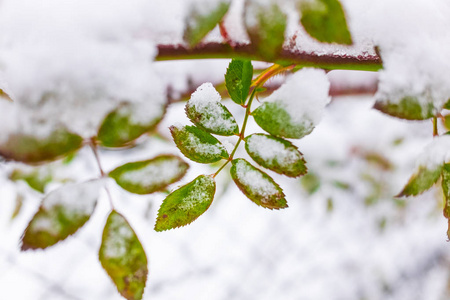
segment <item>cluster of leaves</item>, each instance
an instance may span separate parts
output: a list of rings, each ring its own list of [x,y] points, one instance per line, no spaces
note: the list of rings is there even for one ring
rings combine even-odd
[[[263,60],[272,61],[281,51],[284,41],[284,37],[287,24],[287,15],[280,3],[281,1],[274,0],[262,2],[255,0],[246,0],[244,7],[244,18],[251,21],[246,22],[246,28],[253,47]],[[294,0],[294,4],[297,11],[301,17],[300,22],[303,27],[310,36],[321,42],[351,45],[352,39],[348,29],[344,11],[339,0]],[[193,47],[199,43],[216,25],[220,23],[226,14],[230,6],[230,0],[217,1],[216,7],[205,12],[201,13],[194,8],[190,12],[186,21],[186,25],[184,35],[184,39],[189,46]]]
[[[298,177],[306,174],[307,169],[302,155],[292,143],[284,138],[300,138],[312,131],[291,121],[285,108],[273,103],[265,103],[251,113],[251,103],[267,78],[259,77],[253,81],[253,68],[251,62],[246,60],[232,60],[225,76],[226,88],[232,100],[246,110],[244,122],[240,127],[234,117],[224,105],[217,101],[210,101],[204,105],[196,105],[190,100],[186,105],[186,114],[195,126],[174,126],[170,128],[174,141],[182,153],[190,160],[200,163],[214,163],[224,159],[222,167],[214,174],[199,176],[189,183],[178,188],[166,197],[159,210],[155,226],[157,232],[186,225],[195,220],[208,209],[213,200],[216,188],[215,177],[227,164],[231,162],[230,174],[239,189],[256,204],[269,209],[279,209],[287,207],[285,196],[279,185],[266,173],[242,158],[234,157],[240,143],[244,141],[247,154],[261,167],[289,177]],[[147,194],[164,191],[172,184],[180,180],[186,173],[189,165],[177,156],[164,154],[146,160],[127,163],[108,172],[101,171],[101,177],[86,182],[67,184],[45,195],[40,206],[24,231],[21,249],[25,251],[50,247],[76,233],[89,220],[95,209],[106,177],[112,178],[122,188],[134,194]],[[33,165],[41,165],[63,158],[68,161],[84,146],[91,146],[97,156],[97,147],[114,148],[125,148],[135,143],[138,138],[153,131],[164,115],[165,109],[144,122],[135,120],[134,116],[140,108],[130,103],[123,103],[106,116],[94,137],[87,140],[63,127],[56,128],[45,137],[19,133],[10,135],[0,143],[0,156],[7,161],[15,161]],[[128,299],[142,299],[148,273],[147,256],[134,230],[124,216],[117,212],[113,206],[104,227],[99,254],[101,264],[116,286],[120,294]],[[281,51],[286,27],[286,14],[276,0],[267,6],[248,0],[245,6],[245,18],[257,21],[246,25],[253,47],[263,60],[271,61]],[[342,8],[338,0],[318,0],[310,1],[298,0],[295,5],[301,15],[301,23],[309,34],[321,42],[352,43]],[[223,19],[230,6],[230,1],[218,1],[217,7],[204,14],[195,9],[191,10],[186,22],[184,37],[187,44],[194,47]],[[53,180],[48,173],[33,170],[25,172],[17,170],[10,175],[11,180],[23,180],[40,193],[44,193],[47,184]],[[249,116],[254,116],[255,122],[269,134],[258,133],[245,136],[245,129]],[[214,135],[239,137],[231,154]],[[267,74],[271,76],[286,68],[278,65]],[[278,149],[270,154],[264,153],[264,147]]]

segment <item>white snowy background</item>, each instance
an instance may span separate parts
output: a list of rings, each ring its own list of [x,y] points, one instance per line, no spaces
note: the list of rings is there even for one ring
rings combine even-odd
[[[380,93],[376,96],[335,97],[324,111],[321,121],[312,133],[295,143],[306,159],[309,172],[320,179],[320,189],[309,195],[302,179],[289,179],[269,172],[284,189],[289,208],[279,211],[266,210],[253,204],[237,189],[224,172],[217,178],[218,188],[214,203],[206,213],[189,226],[160,233],[153,231],[157,210],[165,195],[136,196],[123,191],[112,182],[108,182],[118,211],[124,214],[137,233],[148,255],[150,273],[143,299],[356,299],[448,299],[450,295],[450,257],[446,234],[447,223],[442,214],[442,190],[435,188],[419,197],[400,200],[393,198],[408,180],[422,151],[432,140],[431,121],[413,122],[396,119],[371,109],[376,97],[407,90],[418,95],[431,88],[438,102],[449,98],[450,71],[449,4],[445,1],[370,1],[345,0],[344,4],[356,46],[350,48],[316,44],[304,34],[298,34],[297,45],[300,49],[322,53],[373,53],[373,45],[380,45],[386,69],[380,73]],[[89,136],[116,100],[110,95],[131,95],[131,101],[139,102],[145,95],[164,92],[166,85],[179,93],[207,81],[221,83],[229,61],[151,62],[156,53],[155,44],[181,42],[184,14],[191,1],[171,0],[146,1],[142,0],[77,0],[2,0],[0,4],[0,87],[9,93],[21,109],[32,112],[39,96],[51,89],[62,93],[103,91],[109,101],[87,102],[78,107],[75,100],[59,104],[58,108],[66,108],[68,112],[39,111]],[[105,193],[90,221],[72,237],[44,251],[19,252],[19,238],[43,197],[21,182],[13,183],[6,178],[15,164],[0,164],[0,299],[36,300],[71,299],[89,300],[121,298],[97,259],[103,227],[110,208]],[[175,122],[189,123],[184,114],[184,102],[171,105],[159,127],[160,137],[149,137],[132,150],[99,152],[105,169],[110,170],[126,162],[149,158],[161,153],[180,153],[169,139],[168,127]],[[99,176],[91,149],[85,148],[68,167],[58,164],[57,178],[80,181]],[[376,79],[378,75],[359,72],[332,71],[326,75],[333,84],[355,84]],[[238,17],[242,1],[234,1],[226,23],[234,40],[246,41]],[[17,130],[27,125],[34,131],[33,124],[23,120],[17,126],[7,104],[0,106],[0,133]],[[200,173],[212,173],[217,169],[191,162],[191,169],[181,183],[190,181]],[[228,100],[223,100],[241,124],[245,112]],[[18,197],[23,197],[23,206],[19,215],[11,221]],[[291,15],[288,35],[298,31],[296,17]],[[216,30],[206,38],[212,41],[220,40]],[[57,182],[47,186],[47,193],[61,184]],[[250,124],[248,133],[259,130],[254,124]],[[236,140],[226,138],[231,145]]]

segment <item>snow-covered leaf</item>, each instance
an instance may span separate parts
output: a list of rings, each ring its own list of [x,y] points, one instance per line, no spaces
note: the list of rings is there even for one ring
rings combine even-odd
[[[450,164],[444,164],[443,168],[442,169],[442,185],[444,196],[444,207],[443,212],[444,216],[448,219],[450,219]]]
[[[349,31],[347,25],[345,14],[340,2],[337,0],[300,0],[298,5],[301,15],[301,22],[308,34],[321,42],[330,43],[334,43],[350,45],[352,44],[352,39]]]
[[[191,182],[179,188],[168,195],[162,204],[159,210],[155,226],[155,231],[162,231],[187,225],[194,221],[208,209],[212,202],[214,197],[216,185],[214,180],[211,176],[201,175]]]
[[[422,120],[431,118],[435,115],[437,111],[434,107],[433,103],[420,103],[416,97],[406,96],[401,99],[397,102],[392,102],[388,100],[384,99],[377,100],[374,106],[374,108],[384,113],[398,118],[410,120]]]
[[[303,156],[293,144],[283,139],[263,134],[252,134],[245,139],[246,142],[245,147],[250,157],[262,166],[278,173],[291,177],[297,177],[306,174],[307,170]]]
[[[251,0],[246,2],[245,16],[246,28],[252,44],[263,59],[270,61],[274,59],[281,52],[284,41],[284,36],[287,23],[287,16],[282,11],[276,1],[264,1],[268,3],[260,3],[260,1]]]
[[[284,193],[280,187],[270,176],[254,167],[244,159],[236,159],[232,161],[232,166],[230,172],[232,178],[241,191],[251,200],[258,205],[271,209],[277,209],[286,208],[287,204]]]
[[[431,168],[424,166],[420,166],[417,171],[413,174],[406,185],[403,189],[396,197],[411,196],[415,196],[420,194],[431,188],[437,181],[440,178],[443,167],[442,165],[438,165]]]
[[[227,108],[220,103],[221,97],[211,83],[204,83],[193,93],[185,108],[188,118],[200,128],[210,133],[227,136],[239,134],[239,128],[234,118]]]
[[[223,0],[218,2],[216,1],[211,1],[211,3],[204,2],[204,1],[196,5],[194,4],[190,9],[186,19],[186,25],[183,37],[185,42],[187,42],[189,46],[193,47],[201,41],[222,19],[227,12],[230,5],[230,0]]]
[[[272,135],[289,138],[301,138],[311,132],[320,120],[323,110],[330,100],[328,93],[330,85],[328,80],[324,71],[313,69],[302,69],[287,79],[285,83],[268,97],[264,101],[252,114],[257,124],[263,129]]]
[[[112,211],[108,218],[103,232],[102,241],[99,252],[99,259],[103,267],[112,280],[120,294],[128,300],[141,300],[143,295],[148,273],[148,266],[146,254],[139,240],[134,231],[124,217],[115,211]]]
[[[50,193],[44,198],[38,211],[34,216],[26,229],[22,238],[22,250],[35,249],[43,249],[53,245],[73,234],[88,221],[96,205],[101,185],[99,181],[95,180],[78,184],[69,184],[58,189]]]
[[[170,129],[174,140],[177,146],[186,157],[193,161],[201,163],[212,163],[224,159],[228,159],[229,156],[224,146],[214,137],[210,134],[194,126],[171,126]]]
[[[252,79],[253,73],[253,67],[251,61],[238,59],[233,59],[230,63],[227,69],[225,76],[225,81],[228,92],[232,100],[237,104],[241,105],[245,104],[246,99],[248,95]]]
[[[52,181],[52,177],[50,173],[40,169],[35,169],[28,171],[17,168],[10,174],[9,178],[14,181],[21,180],[25,181],[30,187],[39,192],[44,193],[45,187],[48,183]]]
[[[138,107],[137,105],[123,104],[107,115],[100,127],[97,138],[103,147],[123,147],[138,138],[142,135],[154,129],[161,120],[164,114],[164,108],[160,106],[148,108],[146,107]]]
[[[117,168],[110,172],[109,176],[113,178],[117,183],[120,186],[127,191],[138,194],[147,194],[162,190],[171,184],[181,179],[185,174],[189,166],[189,165],[180,158],[173,155],[161,155],[149,160],[128,163]]]
[[[31,164],[36,164],[48,161],[52,161],[65,156],[81,148],[83,141],[83,139],[79,136],[70,132],[63,128],[59,128],[46,137],[42,137],[19,133],[9,135],[0,145],[0,155],[7,159],[18,161]]]

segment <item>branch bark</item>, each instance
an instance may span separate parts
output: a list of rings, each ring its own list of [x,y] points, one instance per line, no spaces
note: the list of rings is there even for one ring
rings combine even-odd
[[[291,51],[284,48],[276,59],[270,62],[285,65],[290,65],[295,64],[301,67],[314,67],[329,70],[350,70],[373,71],[379,71],[382,67],[382,63],[381,58],[377,55],[345,55],[333,54],[321,55],[314,53],[310,53],[299,51]],[[222,59],[239,58],[264,61],[258,54],[251,45],[240,45],[232,46],[222,43],[202,43],[193,48],[189,48],[183,45],[158,45],[158,53],[156,61],[190,59]]]

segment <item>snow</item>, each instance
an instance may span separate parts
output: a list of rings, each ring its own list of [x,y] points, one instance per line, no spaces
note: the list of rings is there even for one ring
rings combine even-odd
[[[443,135],[438,137],[437,137],[429,144],[425,147],[420,155],[417,159],[417,166],[424,166],[430,169],[432,169],[441,165],[444,163],[450,163],[450,135]]]
[[[196,91],[192,94],[190,99],[187,104],[188,105],[193,107],[195,111],[203,115],[209,116],[207,118],[203,118],[201,124],[205,127],[213,131],[222,131],[228,129],[233,128],[234,123],[232,118],[227,118],[222,107],[217,104],[221,101],[221,96],[210,82],[207,82],[198,87]]]
[[[152,163],[142,168],[136,170],[130,171],[123,173],[119,180],[121,181],[128,182],[135,184],[139,184],[143,186],[151,186],[170,183],[173,179],[179,177],[181,165],[179,159],[167,159],[157,163]]]
[[[182,210],[189,211],[193,209],[197,206],[203,203],[208,203],[211,201],[211,197],[210,188],[215,185],[214,180],[209,176],[200,176],[195,180],[193,185],[190,188],[180,204],[176,207]]]
[[[297,150],[293,147],[288,148],[282,143],[276,140],[269,138],[264,135],[252,135],[247,141],[248,149],[250,153],[255,153],[256,156],[261,158],[266,161],[270,164],[276,159],[277,164],[283,166],[288,166],[296,162],[301,159],[301,156]]]
[[[248,163],[244,160],[240,159],[235,161],[234,165],[236,169],[236,179],[245,186],[249,187],[256,195],[260,196],[263,203],[267,202],[270,196],[275,195],[279,193],[279,191],[275,185],[266,178],[264,177],[262,172],[254,168]]]
[[[320,120],[324,109],[331,99],[328,95],[330,86],[327,76],[323,70],[309,68],[305,68],[295,73],[287,79],[285,83],[264,100],[264,102],[275,102],[281,104],[289,114],[293,123],[301,124],[306,121],[310,121],[314,127]]]
[[[103,249],[102,253],[106,259],[125,259],[129,245],[135,237],[135,235],[133,231],[121,215],[114,213],[109,219],[109,223],[110,229],[107,236],[103,241],[102,249]]]

